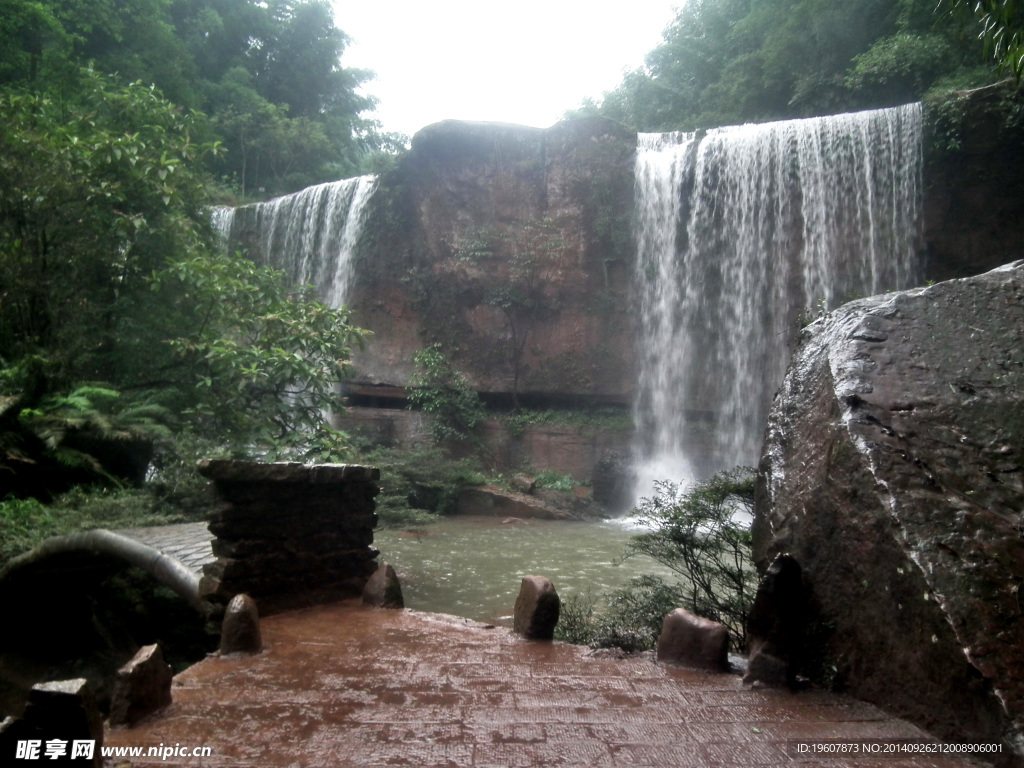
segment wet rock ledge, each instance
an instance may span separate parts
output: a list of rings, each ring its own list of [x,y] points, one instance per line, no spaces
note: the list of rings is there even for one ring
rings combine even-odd
[[[310,466],[297,463],[259,463],[225,460],[207,460],[200,463],[199,473],[212,480],[220,502],[208,527],[215,537],[213,549],[218,561],[205,567],[199,591],[220,613],[235,595],[245,593],[255,599],[262,615],[333,600],[359,596],[376,567],[377,550],[371,546],[377,520],[374,500],[379,491],[379,469],[365,466],[329,464]]]

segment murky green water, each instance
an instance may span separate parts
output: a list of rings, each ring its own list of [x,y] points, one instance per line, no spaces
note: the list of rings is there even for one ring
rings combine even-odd
[[[523,575],[542,575],[551,579],[562,600],[589,591],[595,596],[626,585],[631,578],[648,573],[670,577],[671,572],[646,557],[634,557],[621,561],[628,539],[640,531],[620,521],[589,522],[529,520],[502,522],[501,518],[450,517],[442,519],[416,534],[391,530],[376,532],[374,545],[382,551],[379,560],[393,564],[401,580],[406,607],[418,610],[447,613],[501,625],[511,625],[511,614]]]

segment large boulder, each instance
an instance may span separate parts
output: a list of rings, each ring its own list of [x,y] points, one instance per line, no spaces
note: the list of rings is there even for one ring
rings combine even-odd
[[[810,600],[808,637],[816,640],[818,670],[848,689],[955,742],[1004,740],[1006,748],[1024,756],[1024,624],[1019,590],[1024,571],[1024,261],[979,276],[852,302],[808,327],[770,415],[761,462],[754,529],[755,560],[763,571],[778,554],[789,553],[802,568]]]

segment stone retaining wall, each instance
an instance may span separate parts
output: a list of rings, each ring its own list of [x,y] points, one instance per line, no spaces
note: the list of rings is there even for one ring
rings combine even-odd
[[[377,550],[371,546],[376,521],[374,497],[379,493],[379,469],[369,467],[335,464],[308,466],[296,463],[259,463],[214,460],[201,462],[199,472],[212,481],[221,503],[208,526],[215,537],[213,549],[218,561],[205,567],[199,592],[220,611],[236,594],[245,593],[254,598],[262,615],[303,606],[360,595],[365,584],[376,568]]]

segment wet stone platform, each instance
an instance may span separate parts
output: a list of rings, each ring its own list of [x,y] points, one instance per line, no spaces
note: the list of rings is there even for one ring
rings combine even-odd
[[[503,630],[435,614],[369,609],[352,601],[272,616],[263,621],[264,652],[253,657],[209,658],[175,677],[172,706],[132,729],[108,731],[106,746],[210,746],[210,757],[171,759],[181,766],[305,766],[376,768],[386,766],[497,768],[635,766],[765,766],[800,765],[896,768],[947,768],[984,764],[958,758],[800,758],[786,745],[793,740],[922,739],[928,735],[870,705],[821,691],[750,690],[737,677],[664,666],[647,657],[620,659],[596,657],[588,649],[567,644],[528,642]],[[119,768],[172,764],[159,759],[115,758]]]

